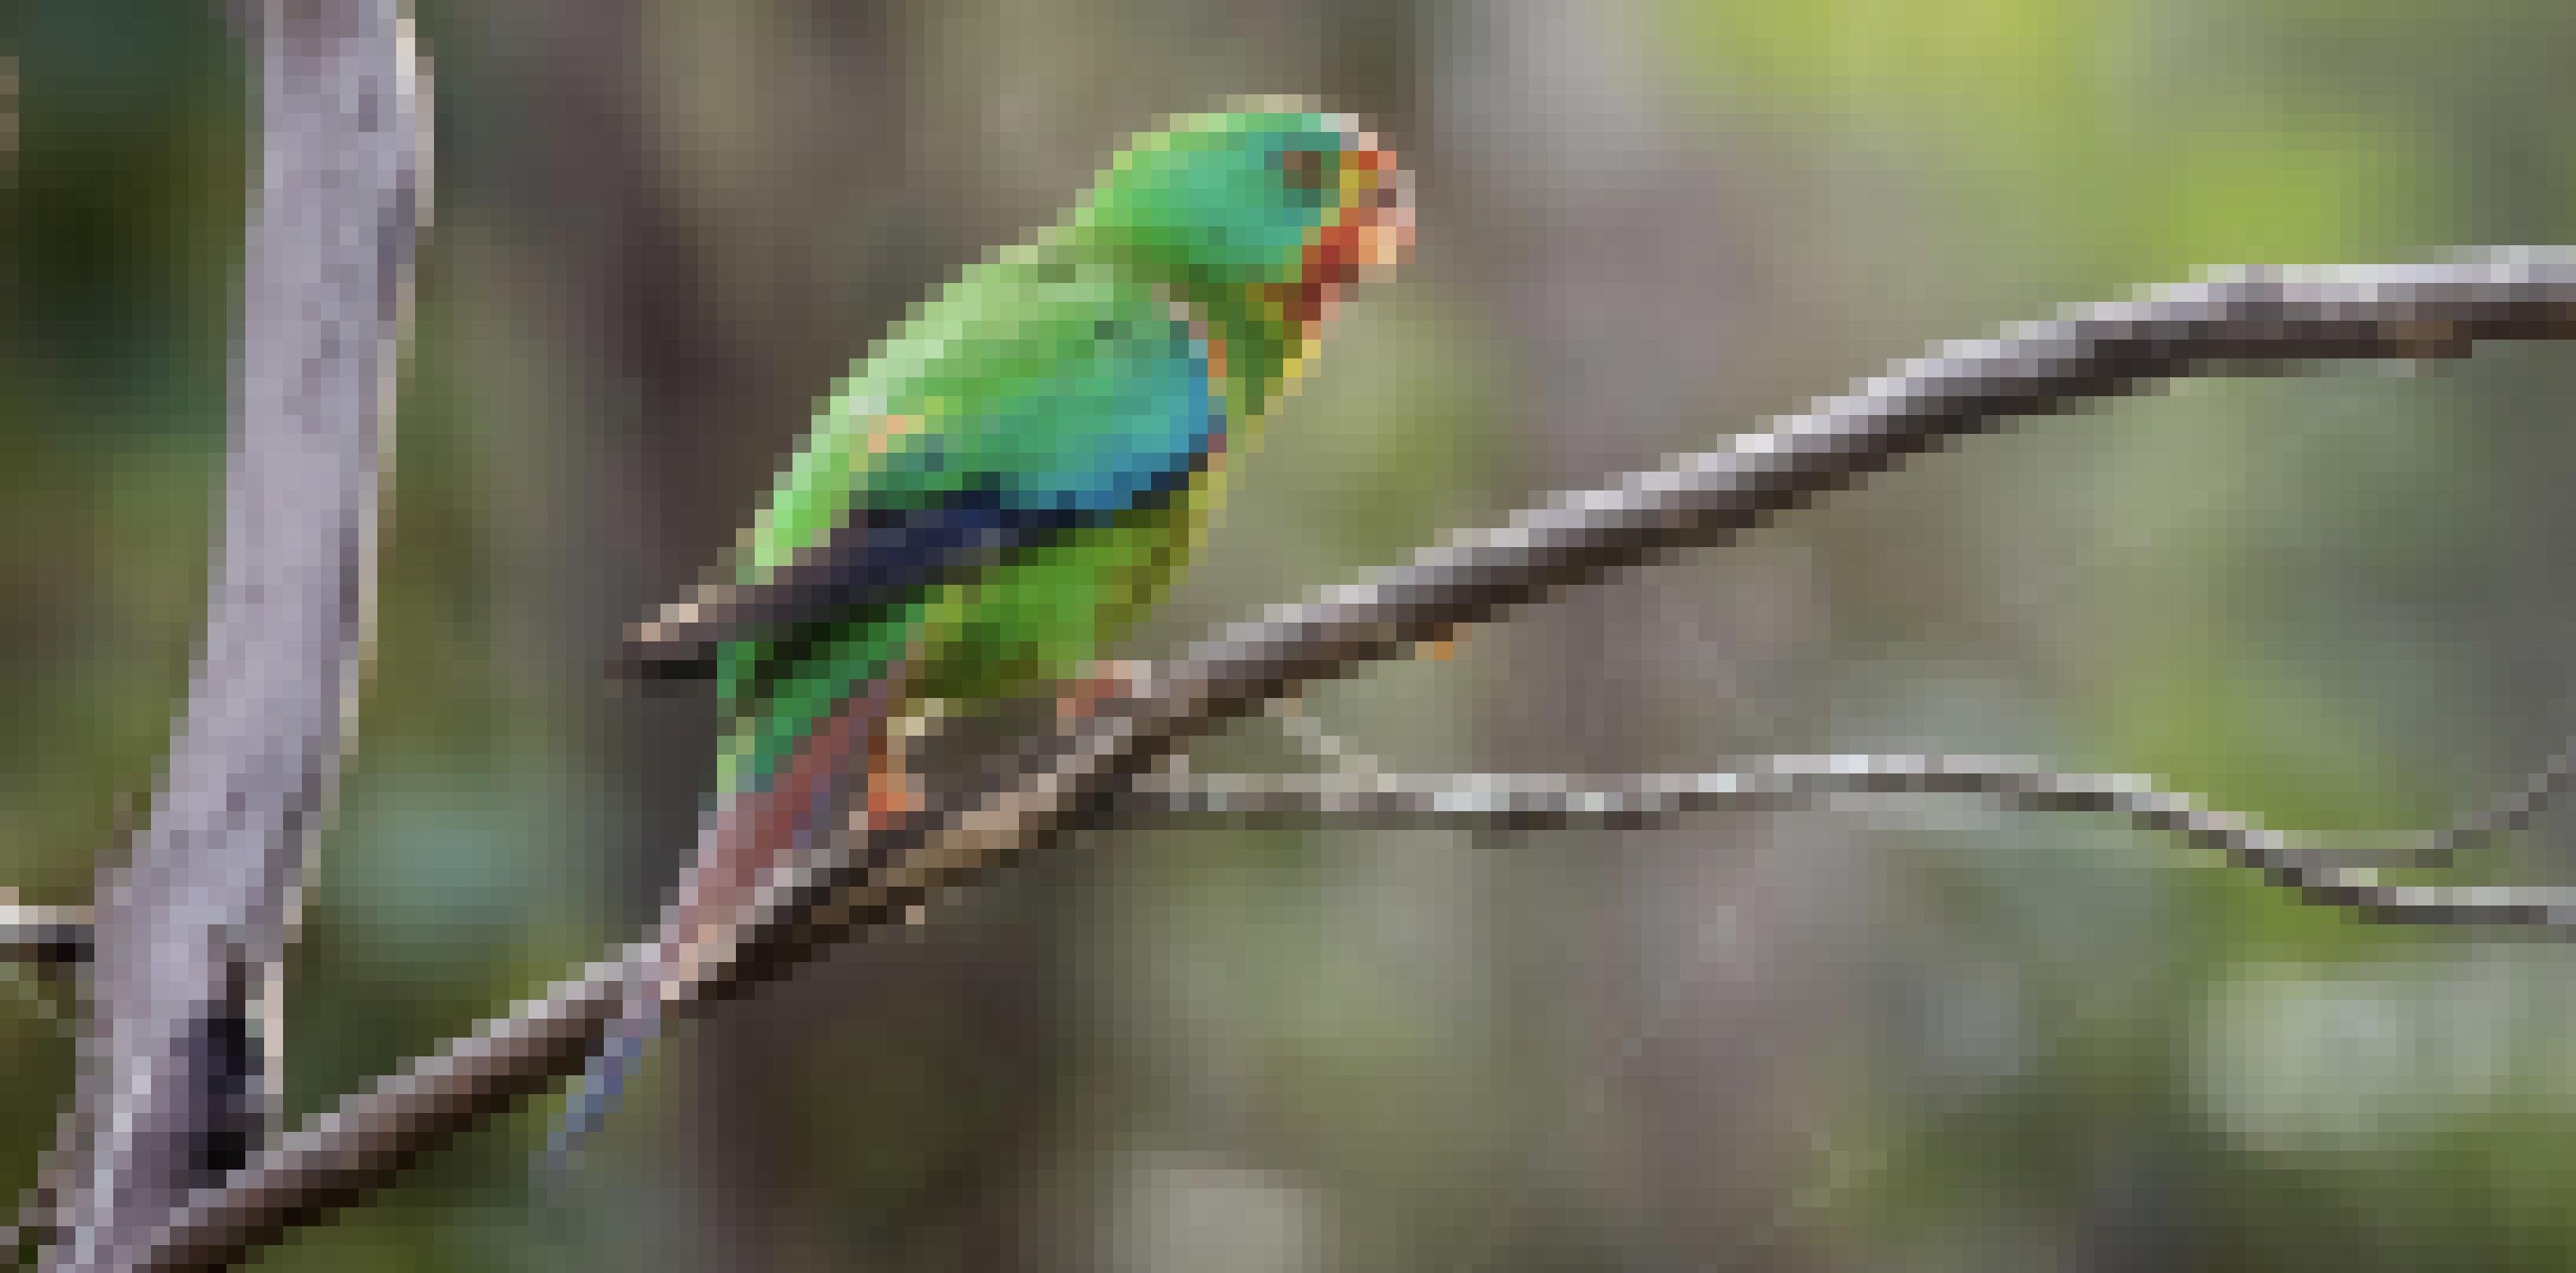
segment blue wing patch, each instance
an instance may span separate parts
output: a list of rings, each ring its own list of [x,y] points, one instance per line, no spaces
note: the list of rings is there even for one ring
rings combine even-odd
[[[1209,351],[1176,316],[1127,314],[1093,321],[1089,358],[1062,360],[957,404],[973,418],[949,416],[888,461],[899,501],[866,507],[835,529],[816,550],[754,582],[711,581],[630,630],[621,670],[652,679],[694,679],[712,674],[717,645],[827,621],[848,621],[970,572],[1000,556],[1177,496],[1206,465],[1223,440],[1223,412],[1213,389]]]

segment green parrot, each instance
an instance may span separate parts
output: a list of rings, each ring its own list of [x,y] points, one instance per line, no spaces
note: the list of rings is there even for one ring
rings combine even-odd
[[[850,808],[879,820],[913,800],[893,726],[936,703],[993,700],[1053,686],[1063,713],[1080,714],[1116,684],[1097,659],[1154,601],[1200,539],[1235,458],[1307,369],[1325,319],[1361,272],[1395,265],[1414,235],[1409,174],[1358,120],[1293,102],[1263,101],[1178,119],[1133,139],[1061,221],[971,267],[895,327],[833,392],[725,571],[628,633],[629,670],[651,677],[712,677],[727,726],[695,860],[683,878],[678,917],[649,976],[638,979],[557,1132],[561,1150],[597,1126],[657,1026],[661,1005],[716,949],[764,879]]]

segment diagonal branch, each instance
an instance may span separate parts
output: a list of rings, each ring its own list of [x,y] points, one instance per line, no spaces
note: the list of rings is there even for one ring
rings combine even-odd
[[[1686,548],[1722,545],[1815,498],[2017,417],[2047,414],[2149,389],[2170,378],[2275,369],[2311,360],[2452,357],[2480,340],[2576,338],[2576,250],[2512,249],[2453,264],[2253,270],[2015,328],[2002,338],[1949,346],[1797,416],[1601,490],[1562,494],[1495,529],[1470,533],[1302,606],[1282,607],[1194,646],[1145,692],[1108,708],[1074,737],[1036,741],[1016,778],[969,805],[936,809],[867,836],[838,861],[808,865],[765,894],[742,947],[688,990],[692,1002],[727,997],[795,967],[858,928],[896,924],[939,889],[968,882],[1102,813],[1162,755],[1271,701],[1557,592]],[[578,1070],[614,1005],[619,967],[604,962],[355,1095],[189,1202],[136,1268],[222,1268],[330,1208],[381,1187],[420,1155]],[[2287,862],[2280,877],[2327,901],[2370,908],[2378,897],[2361,878],[2316,875]]]
[[[2446,865],[2460,852],[2478,848],[2489,841],[2527,829],[2532,822],[2576,785],[2576,738],[2571,738],[2539,769],[2526,776],[2517,787],[2497,796],[2489,804],[2464,814],[2454,824],[2427,838],[2417,855],[2422,865]]]

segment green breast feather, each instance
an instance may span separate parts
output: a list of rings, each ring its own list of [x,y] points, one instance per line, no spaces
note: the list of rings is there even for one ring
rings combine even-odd
[[[719,695],[737,723],[724,749],[722,791],[757,788],[835,706],[867,683],[899,668],[907,698],[987,699],[1079,674],[1157,597],[1198,539],[1219,492],[1221,459],[1247,447],[1252,426],[1296,378],[1320,319],[1363,264],[1389,259],[1410,232],[1400,173],[1371,136],[1345,117],[1289,109],[1186,117],[1124,150],[1064,221],[968,272],[891,332],[839,387],[738,552],[735,583],[749,592],[866,598],[715,645]]]

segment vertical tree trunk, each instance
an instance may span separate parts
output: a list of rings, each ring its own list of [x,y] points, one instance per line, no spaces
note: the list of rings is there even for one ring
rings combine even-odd
[[[411,263],[425,204],[426,137],[409,26],[396,0],[269,0],[251,21],[261,89],[258,185],[243,271],[243,326],[235,352],[227,483],[204,641],[152,815],[127,864],[109,869],[99,890],[94,1016],[53,1219],[52,1268],[78,1270],[118,1268],[186,1190],[215,1182],[263,1140],[276,1098],[276,973],[292,937],[305,857],[331,805],[355,710],[371,606],[381,472]]]

